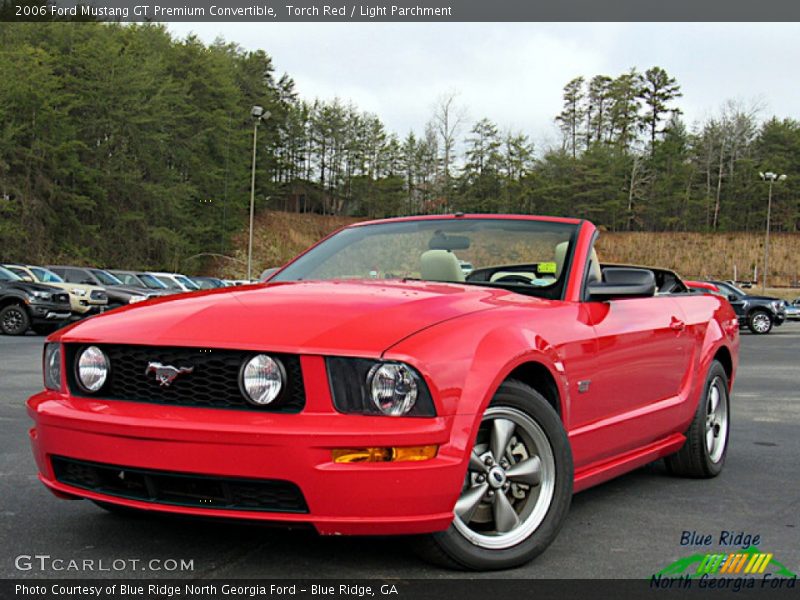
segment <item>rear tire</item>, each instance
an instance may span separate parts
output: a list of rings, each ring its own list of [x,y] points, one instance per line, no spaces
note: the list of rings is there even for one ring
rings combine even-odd
[[[772,316],[766,310],[755,310],[749,314],[747,319],[748,327],[753,334],[760,335],[764,335],[769,333],[773,327],[774,322]]]
[[[26,310],[22,305],[16,304],[11,304],[0,310],[0,332],[6,335],[22,335],[26,333],[30,326],[30,319]]]
[[[448,530],[418,538],[416,549],[424,559],[446,567],[461,570],[488,570],[507,569],[527,563],[547,548],[557,535],[565,519],[572,498],[573,468],[571,451],[565,430],[557,413],[544,397],[529,386],[514,379],[502,383],[483,417],[475,442],[461,495],[454,509],[454,520]]]
[[[730,406],[727,375],[722,365],[716,360],[711,364],[692,424],[686,433],[685,445],[676,453],[664,459],[668,469],[674,475],[695,478],[714,478],[722,471],[727,453],[730,425]]]

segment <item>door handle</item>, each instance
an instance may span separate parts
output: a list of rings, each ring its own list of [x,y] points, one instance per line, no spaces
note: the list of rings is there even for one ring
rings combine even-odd
[[[673,316],[670,323],[670,329],[679,332],[685,330],[685,322]]]

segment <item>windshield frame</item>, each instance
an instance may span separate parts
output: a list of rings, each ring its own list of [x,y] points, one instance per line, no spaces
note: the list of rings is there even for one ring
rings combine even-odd
[[[10,281],[19,282],[24,280],[20,277],[12,271],[0,265],[0,275],[4,276],[0,280],[1,281]],[[6,277],[10,275],[10,278]]]
[[[403,217],[359,222],[340,228],[299,254],[269,277],[268,283],[277,282],[310,281],[331,281],[308,279],[289,279],[282,277],[287,271],[291,271],[294,266],[331,239],[346,231],[359,228],[394,224],[420,222],[438,222],[495,221],[549,223],[556,225],[570,226],[572,230],[568,239],[569,245],[565,256],[561,274],[556,283],[546,287],[534,286],[520,283],[480,281],[467,281],[459,282],[424,280],[413,278],[383,279],[346,279],[342,281],[361,281],[366,282],[385,281],[421,281],[425,283],[449,285],[462,285],[486,287],[510,291],[524,295],[557,300],[564,300],[568,290],[577,247],[581,232],[586,221],[582,219],[540,216],[490,214],[492,215],[475,214],[465,215],[459,213],[454,215],[438,215],[411,217]],[[476,272],[490,267],[478,267]]]

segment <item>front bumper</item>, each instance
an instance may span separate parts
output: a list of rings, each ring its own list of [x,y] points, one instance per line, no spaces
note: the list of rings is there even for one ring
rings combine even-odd
[[[69,303],[62,303],[42,302],[30,301],[28,305],[32,322],[37,323],[56,323],[66,321],[71,318],[71,308]]]
[[[71,296],[71,306],[72,312],[82,317],[98,314],[104,311],[108,301],[96,301],[89,298],[82,297],[78,298]]]
[[[83,306],[81,310],[73,310],[72,320],[74,321],[104,313],[109,308],[105,302],[104,304],[90,304]]]
[[[42,482],[60,497],[88,498],[141,509],[202,516],[261,520],[291,524],[310,523],[322,534],[387,535],[425,533],[447,529],[453,518],[452,510],[460,492],[466,466],[463,442],[451,443],[451,431],[469,432],[474,417],[400,418],[372,417],[334,413],[321,398],[310,398],[303,414],[267,414],[255,411],[177,407],[131,402],[73,398],[67,394],[45,391],[28,400],[28,411],[35,423],[29,436]],[[294,483],[301,491],[309,511],[304,514],[209,508],[199,500],[197,506],[180,506],[113,496],[75,487],[55,478],[52,456],[136,468],[219,477],[278,480]],[[438,456],[427,461],[337,464],[332,462],[331,449],[376,446],[413,446],[439,444]]]

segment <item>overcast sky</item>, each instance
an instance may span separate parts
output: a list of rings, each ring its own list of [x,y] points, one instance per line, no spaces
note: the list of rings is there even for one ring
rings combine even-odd
[[[220,36],[247,49],[263,49],[273,58],[277,73],[289,72],[301,97],[351,100],[361,109],[378,114],[389,129],[403,135],[410,129],[422,131],[438,96],[455,90],[471,121],[488,116],[502,128],[527,132],[540,148],[559,138],[552,119],[561,109],[561,89],[573,76],[618,75],[633,66],[642,71],[656,64],[678,79],[684,95],[679,101],[689,125],[716,113],[727,98],[762,106],[761,115],[800,118],[800,24],[646,24],[426,23],[422,24],[334,23],[171,23],[169,29],[181,38],[193,31],[207,43]]]

